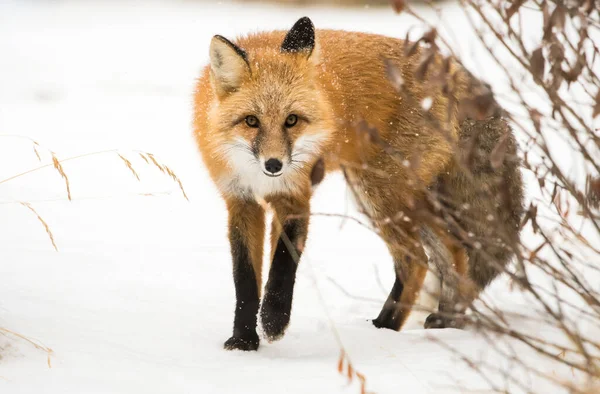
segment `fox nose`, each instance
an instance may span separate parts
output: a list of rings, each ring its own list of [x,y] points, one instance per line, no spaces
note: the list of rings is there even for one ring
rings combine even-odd
[[[270,158],[265,162],[264,166],[266,171],[272,174],[275,174],[281,171],[283,164],[279,159],[274,158]]]

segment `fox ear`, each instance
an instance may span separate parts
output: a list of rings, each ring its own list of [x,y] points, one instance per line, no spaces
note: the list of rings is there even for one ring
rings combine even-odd
[[[210,57],[211,73],[213,84],[219,96],[236,91],[241,85],[245,78],[250,75],[250,69],[247,57],[246,52],[225,38],[219,35],[215,35],[212,39],[210,45]]]
[[[281,52],[288,53],[304,52],[309,57],[312,53],[315,46],[315,30],[312,21],[307,17],[302,17],[296,22],[287,34],[281,45]]]

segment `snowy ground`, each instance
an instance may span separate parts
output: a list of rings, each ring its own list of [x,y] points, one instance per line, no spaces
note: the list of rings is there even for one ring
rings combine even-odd
[[[322,217],[313,218],[310,238],[299,272],[291,324],[283,340],[270,344],[263,340],[257,353],[225,352],[221,346],[231,333],[234,298],[224,204],[207,178],[191,138],[191,94],[195,76],[207,59],[208,42],[214,33],[228,36],[264,28],[288,28],[300,16],[309,15],[318,27],[354,29],[403,37],[412,20],[395,15],[389,8],[356,10],[279,8],[272,6],[217,4],[190,1],[146,2],[5,1],[0,4],[0,245],[0,326],[35,340],[53,350],[49,369],[45,352],[12,335],[0,335],[0,393],[222,393],[226,392],[297,393],[359,393],[356,381],[350,384],[336,372],[339,353],[326,312],[330,314],[356,368],[366,376],[368,389],[377,393],[486,392],[487,384],[455,356],[430,339],[430,335],[476,358],[510,369],[509,363],[490,353],[488,343],[467,331],[445,330],[432,332],[421,329],[424,316],[415,314],[403,333],[375,329],[367,319],[375,318],[393,281],[391,260],[381,240],[354,222]],[[340,177],[330,177],[321,185],[313,202],[315,212],[354,213]],[[109,152],[64,162],[73,200],[67,202],[64,180],[50,167],[5,182],[1,180],[52,161],[47,147],[61,159],[94,152],[116,149],[132,162],[141,179],[139,183],[115,152]],[[189,202],[173,182],[139,157],[137,151],[152,152],[182,179]],[[520,308],[520,298],[509,291],[505,281],[498,281],[490,290],[498,303]],[[15,201],[28,201],[49,225],[58,248],[56,253],[36,215]],[[550,392],[545,383],[530,376],[526,382],[538,392]],[[29,136],[40,143],[41,164],[29,140],[10,136]],[[320,304],[314,278],[327,303]],[[460,16],[451,2],[447,12]]]

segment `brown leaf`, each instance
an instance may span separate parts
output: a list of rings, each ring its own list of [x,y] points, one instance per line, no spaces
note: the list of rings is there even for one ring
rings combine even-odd
[[[536,206],[532,204],[530,206],[531,217],[532,227],[535,234],[537,234],[539,231],[539,226],[537,222],[537,206]]]
[[[573,254],[567,250],[562,248],[561,247],[561,251],[566,255],[567,255],[568,258],[571,259],[573,258]]]
[[[551,87],[555,90],[558,90],[562,84],[565,80],[563,77],[562,72],[562,68],[561,70],[559,67],[560,71],[554,71],[553,69],[553,75]]]
[[[594,207],[600,207],[600,178],[593,179],[589,176],[587,187],[587,201]]]
[[[590,181],[590,191],[595,194],[599,199],[600,197],[600,178],[596,178],[596,179]]]
[[[425,77],[425,73],[426,74],[429,67],[433,61],[434,56],[433,53],[429,53],[431,54],[425,56],[423,60],[420,62],[415,71],[415,76],[417,79],[422,81]]]
[[[557,183],[554,183],[554,187],[551,195],[551,199],[549,200],[554,201],[556,196],[557,196],[558,188],[558,187]]]
[[[350,382],[351,380],[352,382],[353,374],[353,369],[351,364],[348,364],[347,375],[347,376]]]
[[[566,22],[566,8],[564,7],[559,3],[557,3],[557,5],[550,17],[550,18],[549,22],[550,26],[554,27],[558,30],[563,30]]]
[[[585,66],[584,60],[580,57],[577,61],[575,65],[567,72],[562,74],[564,78],[569,84],[574,82],[578,79],[582,72]]]
[[[544,0],[541,7],[543,16],[543,25],[544,27],[548,26],[550,15],[547,1]]]
[[[569,214],[571,205],[570,200],[567,200],[565,201],[566,209],[564,212],[564,216],[561,212],[561,214],[563,218],[567,218]]]
[[[542,115],[539,111],[535,109],[531,109],[530,112],[530,117],[534,125],[536,132],[541,133],[541,123]]]
[[[468,117],[475,120],[482,120],[494,115],[500,114],[500,108],[494,97],[492,92],[486,92],[488,93],[481,94],[471,99],[466,99],[460,100],[458,107],[459,111],[458,117],[460,122]]]
[[[595,104],[593,108],[593,116],[594,118],[600,114],[600,88],[595,99]]]
[[[510,20],[515,13],[518,12],[519,8],[524,4],[526,0],[515,0],[507,10],[506,15],[507,20]]]
[[[415,54],[417,51],[418,50],[420,41],[418,40],[408,45],[405,45],[404,48],[404,52],[405,56],[409,57]],[[406,42],[407,44],[411,41],[406,40]]]
[[[427,43],[431,44],[434,43],[435,40],[437,36],[437,30],[434,28],[433,28],[423,35],[422,40]]]
[[[545,68],[545,60],[543,56],[542,47],[540,47],[533,51],[530,60],[530,66],[532,74],[539,79],[543,80]]]
[[[532,227],[535,234],[537,234],[539,229],[539,227],[537,223],[537,206],[533,205],[533,203],[531,203],[529,208],[525,214],[522,220],[520,225],[520,229],[524,228],[524,227],[530,220],[532,223]]]
[[[540,189],[544,188],[545,184],[545,179],[542,177],[538,178],[537,178],[539,186],[540,186]]]
[[[476,107],[478,111],[478,119],[484,119],[497,113],[499,108],[491,91],[487,93],[481,95],[476,98]]]
[[[550,46],[550,50],[548,55],[548,59],[551,64],[555,65],[559,65],[564,60],[565,56],[565,49],[563,45],[563,44],[556,40],[554,40]]]
[[[595,9],[594,2],[595,4],[595,0],[585,0],[584,3],[583,12],[588,15]]]
[[[401,13],[405,8],[407,4],[407,1],[405,0],[390,0],[390,2],[393,8],[396,13]]]
[[[558,115],[560,115],[560,109],[558,105],[554,104],[552,110],[551,114],[552,118],[556,120],[558,119]]]
[[[470,118],[471,113],[474,112],[473,109],[474,104],[472,99],[463,99],[459,101],[458,106],[458,121],[461,122],[468,118]]]
[[[589,23],[587,18],[583,17],[580,20],[579,35],[579,39],[577,45],[577,51],[576,51],[579,55],[578,59],[585,59],[583,48],[584,45],[589,38]]]
[[[325,164],[323,158],[319,158],[315,164],[313,166],[310,176],[311,181],[311,185],[314,186],[318,185],[323,180],[325,173]]]

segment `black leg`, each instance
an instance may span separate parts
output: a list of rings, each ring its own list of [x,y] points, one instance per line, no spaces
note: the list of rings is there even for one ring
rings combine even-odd
[[[396,318],[398,308],[396,304],[398,303],[402,294],[404,286],[401,280],[400,280],[397,275],[392,289],[378,317],[372,321],[373,325],[378,328],[386,328],[396,330],[397,325]]]
[[[259,343],[259,339],[256,332],[257,316],[259,305],[259,297],[256,277],[250,257],[250,251],[245,241],[247,240],[237,228],[233,227],[230,230],[230,239],[233,262],[233,272],[236,296],[236,305],[234,323],[233,336],[225,342],[224,347],[229,350],[235,349],[244,350],[257,350]]]
[[[292,246],[294,247],[295,253],[290,253],[287,244],[281,236],[278,239],[273,257],[261,310],[261,320],[263,330],[266,336],[270,341],[280,339],[283,335],[285,330],[289,324],[292,304],[293,294],[297,268],[297,262],[294,257],[300,258],[301,252],[297,246],[299,240],[305,239],[307,231],[307,222],[299,219],[297,220],[290,220],[285,223],[283,230]]]

